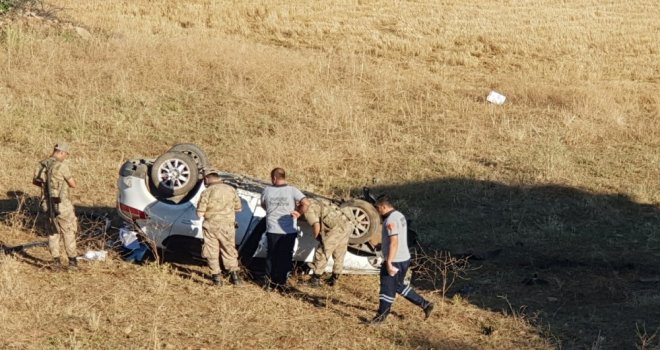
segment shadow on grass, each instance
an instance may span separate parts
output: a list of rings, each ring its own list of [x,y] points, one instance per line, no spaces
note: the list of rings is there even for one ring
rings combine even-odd
[[[660,318],[660,279],[656,278],[660,271],[660,206],[636,202],[624,194],[593,193],[582,189],[553,185],[509,185],[496,182],[456,178],[447,178],[430,181],[372,188],[373,194],[390,194],[398,207],[411,221],[422,244],[458,254],[475,255],[496,249],[502,250],[496,257],[477,262],[484,267],[471,275],[474,291],[467,298],[486,309],[536,313],[543,327],[548,326],[564,348],[588,348],[602,332],[608,339],[602,348],[626,348],[635,343],[635,328],[638,322],[644,323],[647,329],[657,329]],[[8,199],[0,200],[1,219],[26,224],[20,215],[12,215],[20,208],[36,214],[39,204],[20,191],[7,192]],[[77,211],[89,211],[114,214],[114,207],[76,207]],[[324,300],[301,293],[303,301],[323,306]],[[42,213],[35,228],[37,233],[45,235],[45,217]],[[179,268],[180,273],[201,278],[208,277],[197,271]]]
[[[435,340],[420,334],[409,334],[403,339],[394,338],[391,340],[394,345],[401,346],[410,349],[442,350],[475,350],[479,348],[471,346],[464,343],[448,340]]]
[[[399,185],[374,187],[372,193],[390,195],[398,205],[400,210],[412,220],[423,244],[458,252],[478,252],[502,247],[505,254],[513,252],[524,253],[527,263],[540,266],[565,265],[599,266],[620,268],[631,267],[660,271],[660,203],[655,205],[637,203],[625,194],[598,194],[575,188],[553,185],[529,186],[513,186],[495,182],[453,178],[423,182],[416,182]]]
[[[660,205],[638,203],[625,194],[594,193],[581,189],[555,185],[515,186],[495,182],[456,178],[446,178],[431,181],[372,187],[374,195],[387,194],[410,220],[418,235],[419,242],[427,249],[446,250],[457,256],[475,256],[471,264],[480,268],[468,275],[470,281],[459,281],[448,294],[458,294],[485,309],[502,311],[532,324],[540,325],[539,331],[564,348],[589,348],[597,339],[604,349],[630,348],[637,340],[636,325],[645,325],[647,329],[656,329],[660,324]],[[420,289],[432,289],[429,285],[419,285]]]
[[[45,260],[38,257],[32,255],[25,251],[19,251],[12,253],[19,260],[35,267],[40,268],[50,268],[52,265],[52,260]]]
[[[0,241],[0,248],[8,254],[12,254],[24,262],[38,268],[54,268],[53,259],[43,259],[30,253],[28,250],[39,247],[48,247],[47,238],[54,230],[53,226],[49,223],[48,215],[40,211],[40,197],[31,196],[21,191],[9,191],[5,194],[10,198],[0,200],[0,220],[7,225],[31,232],[36,236],[33,241],[8,244],[3,237]],[[115,215],[114,208],[104,207],[97,207],[75,206],[76,215],[78,219],[79,228],[77,237],[79,250],[87,248],[92,249],[102,249],[106,243],[108,227]],[[115,218],[115,224],[119,226],[119,219]]]
[[[52,232],[51,228],[48,224],[48,214],[41,212],[40,207],[40,198],[36,196],[31,196],[21,191],[9,191],[6,193],[7,199],[0,199],[0,220],[8,224],[21,226],[24,229],[34,232],[37,236],[44,237],[48,236]],[[75,204],[75,211],[80,225],[88,225],[91,223],[82,222],[81,217],[88,215],[94,215],[100,217],[107,217],[115,227],[121,225],[121,220],[116,214],[116,210],[114,207],[90,206],[83,206]],[[83,230],[87,227],[82,227]]]
[[[374,313],[377,307],[376,303],[370,308],[346,302],[336,297],[332,291],[321,289],[316,289],[312,291],[305,291],[298,288],[292,288],[289,295],[299,300],[310,304],[315,307],[330,310],[342,317],[351,318],[355,317],[355,313],[347,313],[339,308],[353,309],[362,312],[367,312]],[[398,318],[401,316],[397,313],[392,311],[392,316]],[[365,321],[368,319],[358,318],[361,321]]]

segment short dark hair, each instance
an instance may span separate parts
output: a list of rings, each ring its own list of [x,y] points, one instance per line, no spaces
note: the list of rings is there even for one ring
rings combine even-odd
[[[278,168],[274,168],[271,172],[271,178],[280,179],[284,179],[286,178],[286,174],[284,169],[282,168],[276,167]]]
[[[374,205],[377,206],[388,205],[386,206],[394,207],[394,206],[389,196],[385,195],[380,195],[382,196],[377,197],[376,201]]]

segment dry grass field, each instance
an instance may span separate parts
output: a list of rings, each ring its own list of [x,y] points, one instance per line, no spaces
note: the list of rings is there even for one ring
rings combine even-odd
[[[25,254],[0,257],[0,349],[283,349],[552,349],[659,349],[660,320],[660,6],[655,0],[489,1],[428,0],[410,1],[253,1],[167,0],[95,1],[49,0],[20,11],[0,14],[0,212],[0,244],[9,245],[34,240],[44,230],[28,212],[16,210],[20,199],[38,194],[29,181],[36,162],[46,156],[54,143],[66,139],[73,147],[71,160],[79,186],[72,194],[80,209],[113,212],[118,168],[128,158],[157,156],[175,143],[192,142],[204,147],[216,168],[266,179],[271,167],[284,166],[295,186],[344,198],[366,186],[391,194],[414,223],[425,246],[476,255],[468,279],[454,286],[473,289],[469,296],[452,298],[432,319],[421,324],[421,313],[400,299],[395,305],[396,316],[382,328],[359,326],[360,317],[371,317],[377,302],[377,278],[347,276],[337,290],[311,290],[303,286],[295,297],[269,294],[254,286],[215,289],[203,278],[204,268],[170,264],[138,266],[117,261],[86,265],[80,273],[55,273],[44,267],[48,251],[38,247]],[[484,100],[491,89],[508,96],[501,107]],[[442,298],[425,290],[439,304]]]

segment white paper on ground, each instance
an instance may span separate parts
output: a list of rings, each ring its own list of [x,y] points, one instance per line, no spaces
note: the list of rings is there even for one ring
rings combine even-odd
[[[81,257],[85,260],[92,261],[105,261],[105,260],[107,256],[107,251],[93,251],[89,250]]]
[[[506,101],[506,97],[497,92],[493,90],[494,91],[491,91],[487,97],[487,101],[497,105],[502,105]]]

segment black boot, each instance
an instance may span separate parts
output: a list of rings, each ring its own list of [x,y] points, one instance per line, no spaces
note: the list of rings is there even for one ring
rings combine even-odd
[[[234,272],[230,272],[230,280],[233,285],[238,286],[242,284],[242,282],[239,275],[237,271],[232,271]]]
[[[68,259],[70,260],[69,261],[68,265],[69,269],[76,270],[78,269],[77,257],[72,257]]]
[[[434,304],[430,302],[429,302],[422,308],[424,312],[425,316],[424,320],[428,319],[433,311],[434,307]]]
[[[213,274],[212,277],[213,284],[216,286],[222,286],[223,284],[223,282],[220,274]]]
[[[384,313],[381,313],[377,314],[374,318],[368,321],[364,322],[367,325],[379,325],[383,324],[386,319],[388,315],[388,312]]]
[[[338,281],[340,275],[333,273],[326,283],[330,286],[335,286]]]
[[[320,284],[321,276],[314,274],[311,278],[309,282],[309,285],[314,288],[317,288],[321,286]]]

